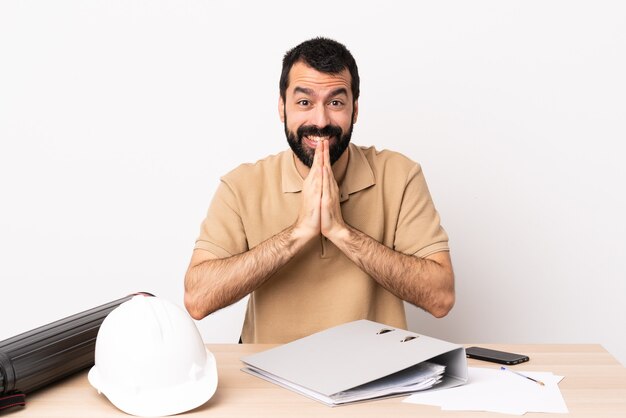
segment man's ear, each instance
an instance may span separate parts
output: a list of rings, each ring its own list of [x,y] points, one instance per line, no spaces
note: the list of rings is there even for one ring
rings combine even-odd
[[[354,102],[353,116],[352,121],[353,124],[357,122],[358,114],[358,100]]]
[[[278,107],[278,111],[281,122],[282,123],[286,122],[285,121],[285,107],[283,98],[279,95]]]

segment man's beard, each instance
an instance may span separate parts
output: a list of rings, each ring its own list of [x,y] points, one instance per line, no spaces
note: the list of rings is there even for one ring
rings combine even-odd
[[[289,144],[294,153],[302,163],[309,167],[312,166],[315,150],[303,144],[303,138],[308,136],[336,138],[335,142],[330,144],[329,152],[330,162],[332,166],[342,155],[349,145],[353,129],[352,121],[349,129],[344,135],[341,127],[334,125],[328,125],[322,128],[319,128],[313,125],[304,125],[299,127],[295,134],[287,128],[287,118],[285,117],[284,127],[286,136]]]

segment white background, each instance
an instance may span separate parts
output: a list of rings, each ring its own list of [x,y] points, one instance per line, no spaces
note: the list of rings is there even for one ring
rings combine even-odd
[[[626,126],[626,7],[620,1],[439,1],[435,2],[325,1],[302,3],[291,1],[0,1],[0,339],[138,291],[149,291],[182,305],[183,278],[198,230],[220,176],[243,162],[251,162],[287,148],[277,111],[278,81],[284,51],[317,34],[345,42],[357,59],[362,77],[359,120],[352,141],[397,150],[420,162],[449,235],[457,281],[457,303],[450,316],[438,321],[410,306],[408,310],[411,330],[461,343],[600,343],[626,365],[626,213],[624,153]],[[241,303],[198,322],[206,342],[234,342],[238,339],[244,307]]]

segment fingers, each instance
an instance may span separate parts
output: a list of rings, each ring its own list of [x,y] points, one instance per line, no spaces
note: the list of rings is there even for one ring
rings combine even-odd
[[[344,224],[340,206],[340,199],[339,188],[334,176],[330,162],[328,141],[324,141],[324,160],[322,184],[321,217],[321,231],[323,235],[332,240],[335,232],[341,230]]]
[[[304,182],[304,192],[312,198],[317,197],[318,201],[322,193],[323,181],[323,146],[320,142],[316,147],[313,161],[310,172]]]
[[[329,153],[329,149],[330,145],[329,146],[329,141],[325,140],[323,140],[322,142],[321,140],[323,147],[323,154],[324,166],[328,166],[330,168],[331,166]]]
[[[338,189],[337,184],[335,180],[334,174],[330,160],[329,150],[330,146],[329,141],[324,140],[323,156],[324,164],[324,179],[323,186],[325,192],[336,192]]]
[[[311,168],[311,170],[319,171],[319,168],[323,166],[324,164],[323,142],[326,142],[324,141],[320,141],[316,146],[313,160]]]
[[[300,210],[296,225],[298,233],[308,239],[312,238],[320,233],[320,228],[321,219],[320,215],[321,205],[321,198],[323,186],[323,148],[322,144],[318,144],[315,150],[314,156],[310,171],[303,183],[302,198]]]
[[[334,182],[334,175],[330,161],[329,150],[329,143],[326,139],[322,141],[323,165],[323,173],[322,190],[322,194],[327,196],[331,196],[330,193],[334,191],[333,185],[330,181]]]
[[[343,222],[340,206],[339,189],[332,170],[329,153],[329,144],[326,139],[317,143],[310,172],[304,182],[303,187],[301,208],[297,223],[299,228],[307,237],[337,229],[337,225]]]
[[[322,191],[322,197],[326,199],[327,202],[339,201],[339,196],[338,186],[335,180],[333,172],[331,166],[325,165],[323,168]]]
[[[330,195],[330,176],[332,176],[331,164],[330,163],[328,142],[327,140],[323,140],[318,148],[322,148],[323,167],[322,186],[322,196],[328,198]]]

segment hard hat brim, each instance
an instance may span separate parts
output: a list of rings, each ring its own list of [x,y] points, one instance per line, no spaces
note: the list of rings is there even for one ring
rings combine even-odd
[[[96,366],[92,367],[88,374],[88,379],[91,385],[107,397],[112,404],[125,413],[137,416],[148,417],[175,415],[201,406],[211,398],[217,389],[218,378],[215,358],[211,352],[205,348],[207,356],[203,369],[198,378],[172,387],[166,380],[159,388],[143,391],[139,391],[131,393],[127,390],[116,388],[103,379]]]

